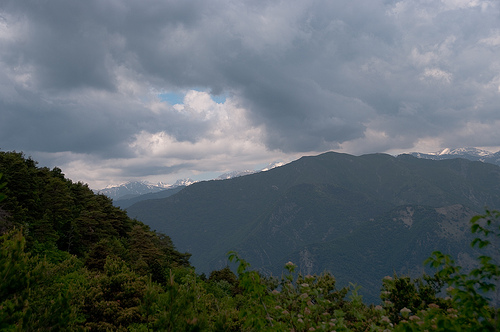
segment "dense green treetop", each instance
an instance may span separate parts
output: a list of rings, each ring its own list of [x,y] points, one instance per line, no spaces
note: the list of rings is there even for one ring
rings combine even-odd
[[[141,222],[129,218],[124,211],[114,206],[109,198],[103,195],[93,193],[87,185],[80,182],[74,183],[66,178],[59,168],[50,169],[45,167],[38,167],[36,162],[20,153],[14,152],[0,152],[0,173],[4,173],[2,181],[5,185],[3,192],[6,197],[0,204],[0,234],[13,229],[21,230],[26,239],[26,245],[34,253],[41,253],[55,258],[63,252],[75,255],[83,259],[88,267],[102,269],[106,258],[110,254],[135,264],[144,264],[143,268],[150,272],[159,266],[189,266],[189,254],[178,253],[169,237],[160,233],[153,232]]]

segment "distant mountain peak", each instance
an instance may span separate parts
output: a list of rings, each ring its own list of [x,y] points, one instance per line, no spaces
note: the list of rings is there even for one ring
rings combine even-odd
[[[171,186],[172,185],[165,184],[162,182],[154,183],[147,181],[129,181],[119,184],[109,185],[104,188],[103,188],[98,191],[102,191],[107,189],[111,189],[123,187],[131,188],[138,187],[144,187],[142,186],[151,187],[156,187],[167,188]]]
[[[224,173],[217,177],[216,180],[225,180],[237,177],[242,176],[248,175],[256,173],[256,171],[246,170],[242,171],[235,171]]]
[[[181,179],[176,181],[173,185],[162,183],[164,182],[153,183],[146,181],[132,181],[126,182],[120,185],[111,185],[99,190],[94,190],[94,192],[106,195],[114,200],[121,199],[130,198],[149,193],[153,193],[161,191],[167,189],[173,188],[181,186],[187,186],[195,182],[191,179]]]
[[[94,190],[94,192],[103,194],[115,200],[122,199],[129,199],[141,195],[158,192],[167,189],[171,189],[182,186],[188,186],[198,181],[187,178],[178,180],[173,184],[167,184],[163,182],[153,183],[146,181],[131,181],[116,185],[109,185],[102,189]],[[261,170],[256,171],[248,170],[227,172],[217,177],[216,180],[223,180],[252,174],[272,169],[284,165],[284,163],[279,161],[274,161]]]
[[[463,148],[457,148],[455,149],[445,148],[433,154],[440,155],[466,155],[468,154],[481,157],[492,155],[493,153],[489,152],[489,151],[472,147],[467,147]]]
[[[434,154],[439,155],[449,154],[450,150],[449,148],[446,148],[442,150]]]
[[[408,154],[418,158],[438,160],[458,158],[468,159],[468,160],[485,162],[493,164],[500,166],[500,151],[495,153],[486,150],[473,147],[467,147],[463,148],[454,148],[456,149],[445,148],[436,152],[432,153],[428,153],[412,152]]]
[[[188,186],[192,184],[198,182],[189,178],[185,178],[187,179],[180,179],[176,181],[173,185],[168,185],[167,188],[171,188],[181,186]]]

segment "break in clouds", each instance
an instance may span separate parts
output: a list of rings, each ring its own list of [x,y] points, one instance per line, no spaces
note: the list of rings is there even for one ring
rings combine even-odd
[[[418,0],[262,1],[184,0],[114,1],[110,0],[66,1],[5,0],[0,5],[0,149],[22,151],[49,166],[59,166],[74,181],[84,181],[97,188],[116,182],[138,179],[169,181],[185,176],[250,168],[276,160],[289,161],[303,155],[332,150],[356,154],[378,152],[433,151],[443,147],[500,146],[500,3],[493,0]]]

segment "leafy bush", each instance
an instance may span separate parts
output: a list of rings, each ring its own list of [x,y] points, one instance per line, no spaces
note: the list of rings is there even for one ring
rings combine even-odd
[[[404,330],[414,330],[429,329],[443,331],[497,331],[500,327],[498,303],[500,271],[498,242],[500,235],[500,212],[487,210],[485,214],[476,216],[471,219],[471,232],[479,235],[472,242],[472,246],[476,246],[484,253],[477,257],[478,267],[473,269],[469,272],[462,272],[462,267],[456,264],[452,257],[439,252],[434,252],[426,262],[432,267],[437,269],[436,278],[446,285],[447,300],[446,307],[435,303],[429,305],[426,310],[422,310],[410,317],[411,320],[403,325]],[[488,248],[490,252],[485,252]]]

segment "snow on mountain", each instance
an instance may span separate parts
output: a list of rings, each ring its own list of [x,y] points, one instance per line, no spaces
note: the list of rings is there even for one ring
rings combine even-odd
[[[222,174],[215,179],[218,180],[224,180],[233,178],[246,175],[252,174],[256,173],[256,171],[246,170],[242,171],[234,171]]]
[[[267,171],[271,169],[285,165],[285,163],[278,161],[276,161],[271,163],[266,167],[261,170],[262,171]]]
[[[180,186],[188,186],[196,182],[198,182],[188,178],[184,179],[180,179],[176,181],[173,185],[168,185],[167,188],[172,188]]]
[[[113,199],[113,200],[122,199],[132,198],[141,195],[149,193],[153,193],[161,191],[166,189],[173,188],[180,186],[186,186],[196,182],[190,179],[183,179],[181,180],[177,180],[176,184],[170,185],[160,182],[156,184],[150,183],[146,181],[132,181],[119,185],[111,186],[98,190],[93,190],[97,193],[103,194]]]
[[[434,154],[439,155],[468,155],[480,157],[487,157],[494,154],[488,151],[476,148],[462,148],[452,149],[446,148]]]
[[[436,153],[438,155],[444,155],[449,154],[450,150],[449,148],[446,148],[441,151]]]
[[[238,171],[233,171],[231,172],[225,173],[216,178],[216,180],[222,180],[234,178],[236,177],[248,175],[269,170],[284,165],[284,163],[279,161],[274,161],[261,170],[255,171],[248,170]]]
[[[94,190],[94,192],[103,194],[115,200],[122,199],[129,199],[140,195],[158,192],[167,189],[183,186],[189,186],[197,181],[188,178],[186,179],[179,179],[172,185],[161,182],[155,184],[144,181],[132,181],[118,185],[112,185],[99,190]],[[271,163],[264,168],[258,171],[245,170],[243,171],[234,171],[223,174],[216,178],[216,180],[223,180],[251,174],[263,171],[267,171],[273,168],[284,165],[284,163],[276,161]]]
[[[472,147],[468,147],[464,148],[460,148],[452,149],[446,148],[436,152],[432,153],[428,153],[412,152],[408,154],[418,158],[427,159],[439,160],[457,158],[462,158],[474,161],[478,161],[490,163],[495,164],[500,166],[500,151],[494,153],[485,150]]]

